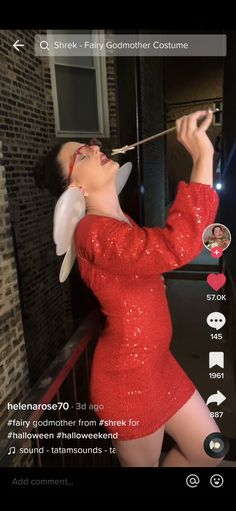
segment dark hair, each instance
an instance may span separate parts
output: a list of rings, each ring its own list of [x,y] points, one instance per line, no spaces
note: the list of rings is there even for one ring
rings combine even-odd
[[[57,198],[61,195],[66,188],[66,179],[63,175],[63,170],[57,158],[60,151],[64,144],[65,143],[60,143],[55,146],[51,149],[49,153],[42,157],[35,166],[33,170],[34,177],[36,185],[41,189],[48,189],[53,196]]]
[[[221,225],[217,225],[212,228],[212,233],[214,236],[214,232],[216,228],[220,228],[223,233],[223,229],[222,229]]]

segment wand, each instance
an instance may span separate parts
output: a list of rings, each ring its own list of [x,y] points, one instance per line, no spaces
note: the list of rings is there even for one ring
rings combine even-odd
[[[145,143],[161,137],[175,130],[176,130],[176,126],[173,127],[168,129],[151,136],[144,139],[140,141],[133,144],[127,145],[124,146],[120,148],[112,149],[112,151],[111,155],[114,156],[118,154],[123,154],[127,152],[128,151],[132,150],[136,147]],[[213,114],[221,112],[222,111],[218,108],[216,108],[213,112]]]

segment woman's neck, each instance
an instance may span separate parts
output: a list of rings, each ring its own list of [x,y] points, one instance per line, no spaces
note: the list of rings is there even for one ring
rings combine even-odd
[[[110,187],[109,190],[96,191],[94,194],[90,193],[86,200],[86,208],[87,214],[98,214],[106,216],[109,216],[117,218],[124,218],[124,214],[120,206],[118,197],[116,191],[115,187]]]

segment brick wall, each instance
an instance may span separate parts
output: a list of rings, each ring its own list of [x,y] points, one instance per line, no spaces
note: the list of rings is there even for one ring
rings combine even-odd
[[[17,276],[9,214],[8,199],[5,180],[5,170],[3,166],[0,166],[0,430],[4,427],[7,417],[7,402],[13,399],[20,400],[28,388],[28,375],[26,355],[20,304]]]
[[[10,214],[15,257],[18,273],[19,289],[24,330],[24,336],[27,353],[30,379],[33,384],[71,334],[75,326],[72,317],[71,291],[69,279],[62,286],[58,280],[61,261],[55,254],[55,248],[52,238],[52,224],[55,201],[46,190],[42,192],[35,187],[32,172],[32,168],[40,155],[45,152],[56,142],[49,66],[47,60],[34,57],[34,39],[35,31],[18,31],[1,31],[0,40],[0,61],[1,67],[0,92],[1,138],[3,142],[4,163],[6,171],[6,185],[8,193]],[[115,78],[113,61],[110,57],[107,64],[107,76],[109,91],[109,103],[112,138],[116,138]],[[11,45],[18,39],[26,46],[20,54]],[[7,328],[8,317],[3,316],[0,327]],[[10,363],[8,351],[4,359],[6,364]],[[14,326],[9,326],[9,335],[13,335]],[[23,333],[18,332],[23,343]],[[4,293],[6,293],[6,284],[4,280]]]
[[[1,93],[1,107],[3,151],[6,174],[6,183],[9,199],[10,212],[18,274],[24,332],[29,365],[30,380],[33,384],[71,332],[70,297],[68,283],[61,287],[58,281],[59,262],[56,257],[52,239],[52,217],[54,202],[47,191],[40,192],[35,186],[31,169],[41,153],[49,148],[54,138],[54,124],[50,100],[51,95],[49,73],[39,58],[35,58],[33,51],[34,31],[26,31],[8,32],[4,31],[1,35],[1,50],[2,77],[0,85]],[[25,45],[26,50],[18,54],[11,45],[17,38]]]

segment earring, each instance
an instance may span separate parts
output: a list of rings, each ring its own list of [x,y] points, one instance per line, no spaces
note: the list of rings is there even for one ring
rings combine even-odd
[[[88,193],[86,191],[84,186],[82,185],[80,185],[79,188],[83,194],[85,196],[83,197],[88,197]]]

